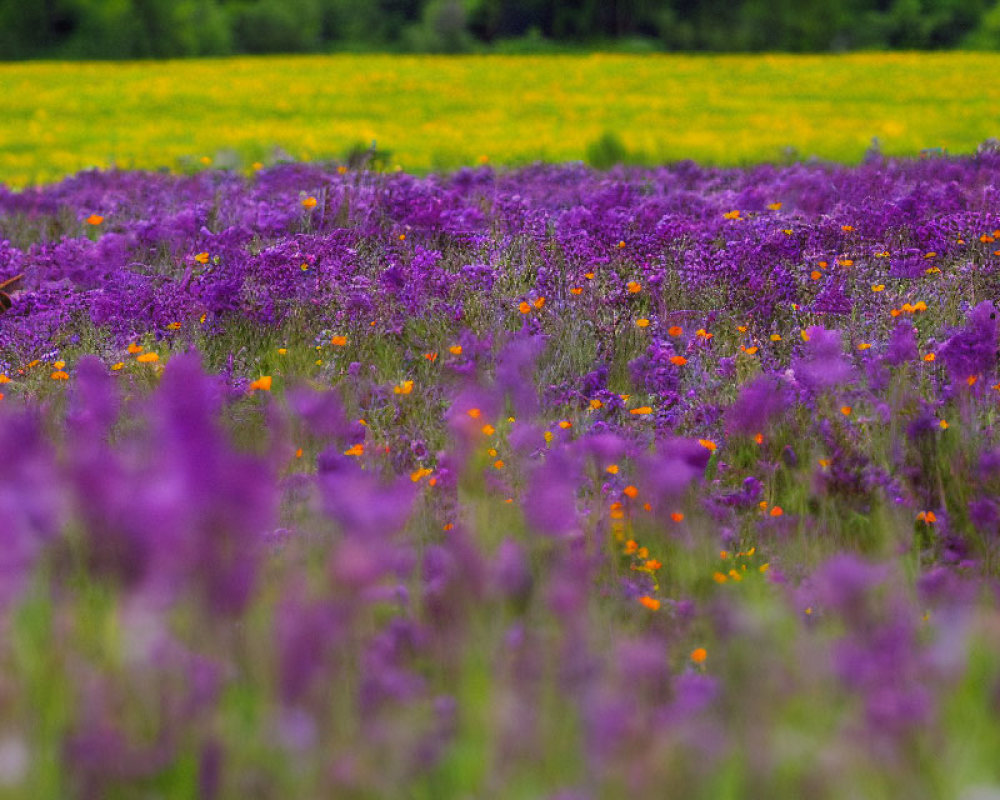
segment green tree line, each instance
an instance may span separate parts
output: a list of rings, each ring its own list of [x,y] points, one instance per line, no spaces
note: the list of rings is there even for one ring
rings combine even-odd
[[[251,53],[284,53],[371,50],[422,52],[539,51],[575,48],[681,51],[766,51],[823,52],[862,49],[1000,49],[1000,0],[0,0],[0,60],[43,58],[95,59],[164,58]]]

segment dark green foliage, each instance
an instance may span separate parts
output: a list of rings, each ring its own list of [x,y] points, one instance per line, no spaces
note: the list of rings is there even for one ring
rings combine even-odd
[[[641,0],[365,0],[167,0],[0,0],[0,61],[33,58],[163,58],[236,53],[313,52],[344,50],[377,50],[455,53],[495,48],[502,52],[545,51],[559,46],[634,50],[831,52],[855,49],[936,49],[960,47],[1000,48],[1000,4],[994,0]]]

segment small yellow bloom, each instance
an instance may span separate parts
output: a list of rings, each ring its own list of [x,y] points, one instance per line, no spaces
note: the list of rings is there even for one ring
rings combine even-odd
[[[210,256],[208,252],[200,252],[193,257],[195,261],[201,264],[206,264],[209,260]]]
[[[589,405],[590,410],[597,410],[603,407],[603,402],[599,399],[594,398],[590,400]]]
[[[423,478],[431,474],[432,470],[425,467],[416,470],[410,473],[410,477],[411,481],[415,483],[420,481]]]
[[[154,352],[149,352],[138,356],[137,361],[141,363],[153,363],[159,361],[159,355]]]
[[[124,366],[124,362],[118,362],[114,364],[109,368],[113,371],[120,371]]]
[[[782,208],[782,202],[774,202],[767,205],[768,210],[777,211]]]
[[[877,284],[871,286],[872,292],[882,292],[885,288],[885,284]]]
[[[637,327],[642,328],[647,328],[650,324],[650,320],[646,318],[637,319],[635,323]]]
[[[305,209],[313,209],[317,204],[317,200],[314,196],[309,196],[302,199],[301,204]]]
[[[394,387],[394,393],[400,395],[407,395],[412,392],[414,384],[414,380],[406,380]]]
[[[558,426],[562,429],[570,429],[573,423],[568,420],[563,420],[558,423]]]
[[[630,415],[641,416],[648,415],[652,413],[652,408],[649,406],[640,406],[629,411]]]
[[[136,343],[132,343],[128,346],[127,351],[131,354],[141,353],[144,348]]]
[[[182,327],[180,322],[173,322],[166,325],[167,329],[172,330],[178,330]]]
[[[605,468],[606,472],[613,475],[617,474],[619,471],[619,466],[616,464],[612,464]]]
[[[278,352],[279,355],[286,355],[287,353],[287,348],[281,347],[283,348],[278,348],[277,352]]]
[[[630,294],[636,294],[640,292],[642,288],[641,284],[633,280],[628,282],[626,286],[627,289]]]
[[[449,352],[453,355],[461,355],[463,351],[462,345],[454,345],[449,347]]]
[[[724,213],[724,218],[728,220],[735,220],[740,218],[741,211],[737,210],[734,210]]]
[[[52,372],[50,376],[52,380],[68,380],[69,376],[65,371],[57,370]]]

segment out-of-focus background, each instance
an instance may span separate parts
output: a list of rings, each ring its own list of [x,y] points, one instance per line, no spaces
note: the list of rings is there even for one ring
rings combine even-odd
[[[752,51],[837,52],[861,49],[1000,49],[1000,3],[993,0],[588,0],[260,0],[0,0],[0,59],[51,58],[129,59],[264,53],[308,53],[341,51],[470,52],[474,51],[527,52],[598,47],[635,51]]]
[[[595,167],[660,164],[685,159],[722,166],[821,159],[857,164],[873,148],[886,155],[961,154],[999,137],[1000,3],[990,0],[562,0],[44,0],[0,0],[0,183],[16,188],[51,181],[91,167],[250,170],[285,160],[326,160],[419,172],[487,163],[505,167],[534,162],[584,161]]]

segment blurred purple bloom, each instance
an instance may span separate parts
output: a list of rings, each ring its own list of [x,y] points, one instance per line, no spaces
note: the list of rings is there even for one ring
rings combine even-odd
[[[820,326],[815,326],[805,329],[808,339],[805,343],[803,355],[792,362],[792,368],[798,381],[814,391],[820,391],[827,388],[849,382],[854,376],[853,368],[843,352],[841,335],[840,331],[828,330]]]

